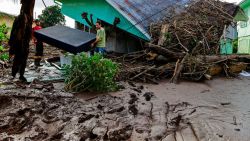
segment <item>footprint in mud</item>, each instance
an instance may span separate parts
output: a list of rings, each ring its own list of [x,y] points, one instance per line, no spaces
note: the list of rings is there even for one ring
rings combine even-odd
[[[134,93],[130,94],[130,99],[128,103],[130,104],[134,104],[138,99],[139,98],[135,95],[137,94],[132,94]]]
[[[147,92],[142,96],[144,96],[146,101],[150,101],[151,99],[154,95],[155,94],[151,92]]]
[[[136,106],[137,105],[130,105],[129,107],[129,111],[133,116],[134,114],[134,116],[138,114],[138,110]]]
[[[12,99],[10,97],[4,96],[0,96],[0,109],[2,109],[7,108],[7,107],[12,105]]]

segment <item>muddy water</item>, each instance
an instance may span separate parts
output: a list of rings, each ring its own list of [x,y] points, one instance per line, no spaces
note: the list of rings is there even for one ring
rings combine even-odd
[[[166,141],[250,141],[250,108],[249,104],[250,96],[249,92],[250,88],[250,81],[245,78],[241,79],[217,79],[202,83],[197,83],[183,82],[178,85],[171,84],[167,82],[163,82],[158,85],[124,84],[125,89],[119,92],[113,93],[97,94],[89,93],[73,94],[62,92],[63,84],[42,84],[38,82],[27,86],[5,86],[0,89],[0,140],[8,140],[15,141],[30,140],[35,141],[40,140],[45,141],[54,140],[73,141],[92,140],[97,141],[101,140],[114,141],[159,141],[157,140]]]
[[[192,115],[187,117],[192,126],[190,128],[192,128],[192,132],[185,133],[189,128],[189,127],[185,130],[180,133],[179,131],[175,132],[172,136],[170,134],[167,140],[177,139],[179,134],[181,135],[183,140],[192,141],[192,140],[217,141],[223,140],[236,141],[249,141],[250,139],[250,79],[244,78],[230,79],[222,78],[211,80],[203,83],[182,82],[178,85],[168,83],[168,81],[162,82],[158,85],[143,85],[147,90],[153,92],[157,98],[153,102],[157,105],[156,103],[160,103],[167,102],[170,104],[174,104],[178,103],[185,102],[189,103],[196,110]],[[77,94],[76,96],[82,100],[94,98],[100,94]],[[123,91],[116,93],[110,93],[110,95],[117,96],[121,96],[127,93],[131,93],[132,89],[127,89]],[[183,108],[186,110],[184,113],[188,111],[188,108]]]
[[[201,83],[183,82],[178,85],[168,83],[168,81],[161,82],[159,85],[144,85],[146,91],[150,91],[154,93],[157,99],[153,100],[154,104],[166,102],[170,104],[174,104],[178,103],[185,102],[191,105],[195,110],[190,117],[185,115],[188,111],[189,113],[188,107],[183,109],[185,112],[183,112],[184,117],[188,118],[190,123],[192,126],[183,131],[178,131],[168,137],[164,140],[172,140],[194,141],[198,140],[211,141],[249,141],[250,139],[250,78],[242,78],[230,79],[222,78],[218,78],[211,81],[208,81]],[[98,94],[88,94],[86,95],[78,94],[77,97],[84,100],[98,96]],[[112,93],[109,95],[120,96],[132,91],[127,88],[124,92]],[[192,128],[192,132],[186,131],[190,128]],[[178,140],[178,135],[179,133],[182,137]]]
[[[191,116],[190,122],[192,123],[199,129],[197,134],[201,134],[201,140],[219,140],[242,141],[249,141],[250,139],[250,79],[245,78],[229,79],[220,78],[212,81],[208,81],[204,83],[198,83],[182,82],[181,84],[177,85],[166,83],[162,83],[159,85],[150,85],[146,87],[157,95],[161,100],[170,102],[171,103],[176,103],[185,101],[195,106],[199,107],[193,116]]]

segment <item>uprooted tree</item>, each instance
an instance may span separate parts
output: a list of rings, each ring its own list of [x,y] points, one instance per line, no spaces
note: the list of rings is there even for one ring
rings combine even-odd
[[[176,6],[174,6],[168,10],[168,15],[158,23],[152,23],[150,30],[152,37],[152,41],[145,45],[146,49],[140,52],[127,55],[121,57],[113,58],[123,62],[124,66],[123,72],[121,74],[121,79],[138,80],[145,82],[156,82],[155,80],[167,77],[172,77],[171,82],[177,83],[180,77],[191,80],[200,80],[204,78],[210,79],[214,72],[210,73],[214,66],[219,66],[214,70],[223,71],[228,75],[231,63],[239,58],[249,58],[249,56],[216,56],[220,54],[220,41],[226,27],[234,22],[235,11],[241,9],[236,5],[216,0],[189,0],[188,4],[184,6],[181,10]]]

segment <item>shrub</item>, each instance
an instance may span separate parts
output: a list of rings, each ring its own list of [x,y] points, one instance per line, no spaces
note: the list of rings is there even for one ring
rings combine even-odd
[[[4,61],[8,61],[9,59],[9,55],[6,53],[4,53],[0,55],[0,60]]]
[[[238,39],[234,39],[232,43],[233,49],[233,53],[237,53],[238,49]]]
[[[78,92],[83,91],[89,91],[102,92],[115,91],[119,88],[118,87],[114,80],[115,76],[118,71],[118,65],[110,60],[108,59],[103,58],[101,54],[96,54],[92,57],[88,57],[84,54],[80,54],[73,57],[71,66],[69,65],[65,66],[64,68],[65,84],[66,82],[65,90],[70,91]]]
[[[8,26],[7,28],[6,24],[2,24],[1,26],[0,24],[0,45],[4,40],[5,42],[8,38],[7,36],[8,30]]]
[[[3,45],[2,47],[0,44],[0,52],[4,51]]]

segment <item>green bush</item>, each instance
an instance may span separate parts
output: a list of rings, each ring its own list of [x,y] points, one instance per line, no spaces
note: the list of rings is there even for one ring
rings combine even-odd
[[[4,47],[0,45],[0,52],[4,51]]]
[[[0,60],[4,61],[8,61],[9,59],[9,55],[6,53],[0,55]]]
[[[238,39],[234,39],[232,43],[233,49],[233,53],[237,53],[238,49]]]
[[[0,25],[0,45],[4,40],[5,42],[8,38],[7,39],[8,27],[5,25],[7,24],[4,24]]]
[[[118,87],[114,80],[115,76],[118,71],[118,65],[110,60],[108,59],[103,58],[101,54],[97,54],[91,57],[87,57],[85,54],[81,54],[73,57],[71,66],[69,65],[65,66],[64,69],[63,73],[65,77],[65,84],[66,82],[65,90],[70,91],[78,92],[83,91],[89,91],[102,92],[115,91],[119,88]]]

